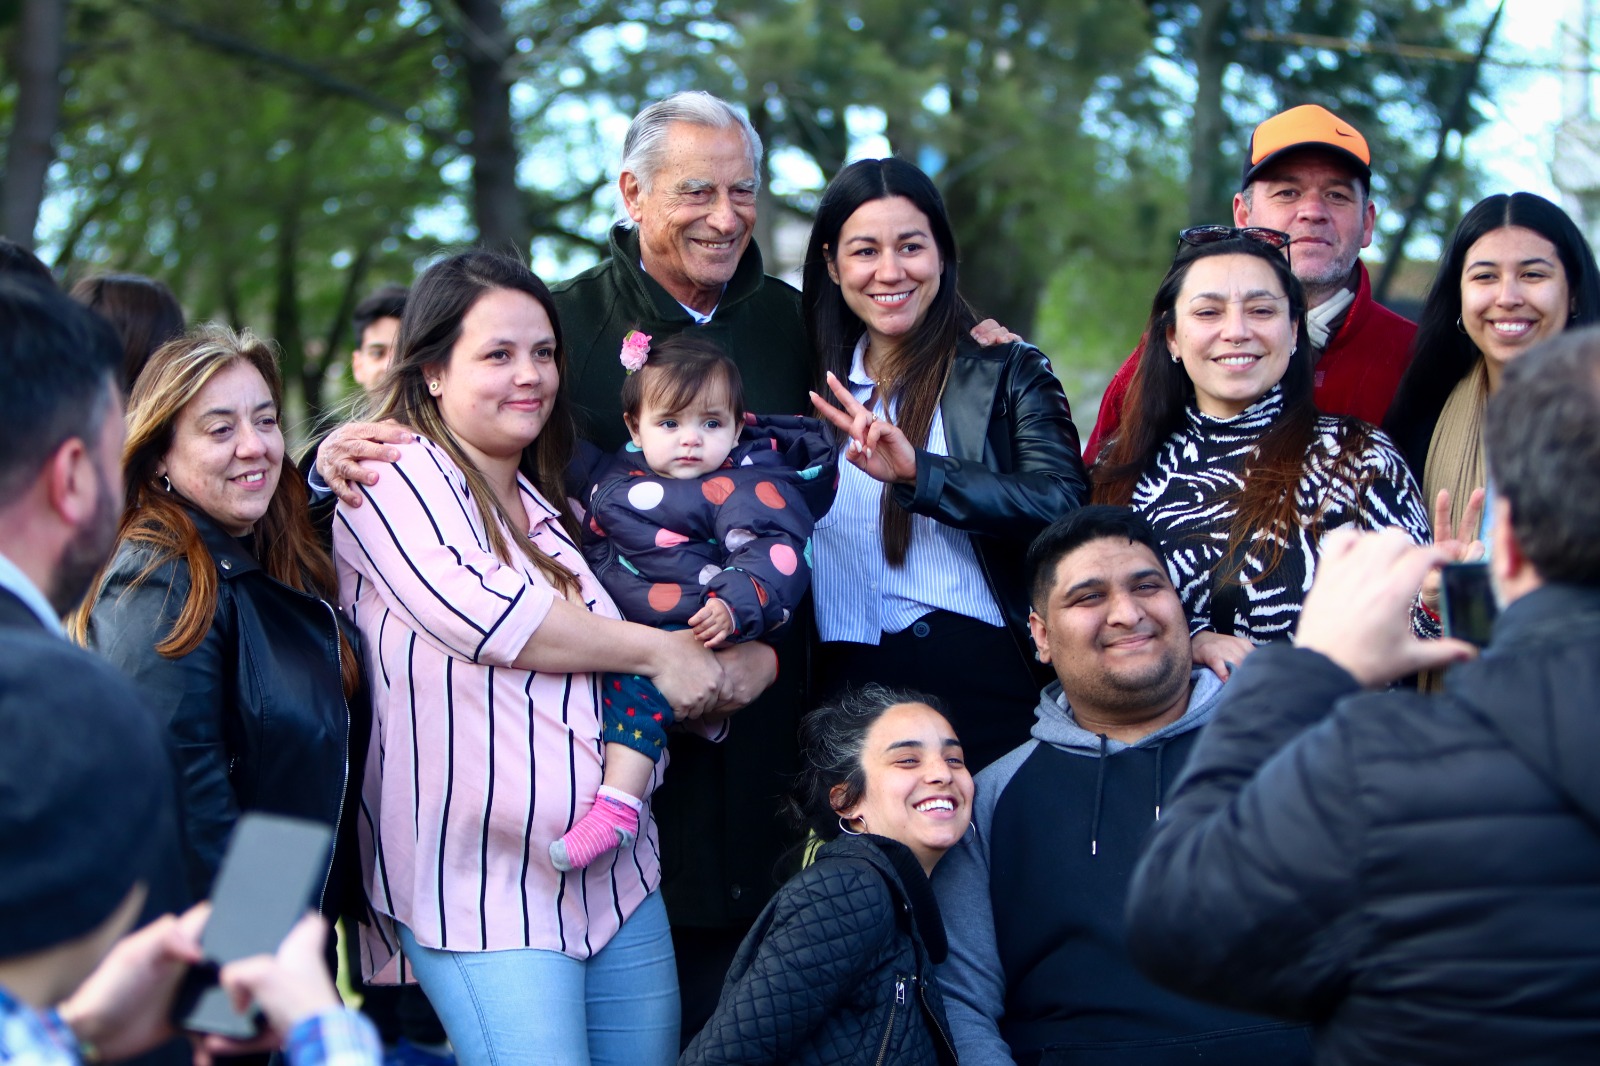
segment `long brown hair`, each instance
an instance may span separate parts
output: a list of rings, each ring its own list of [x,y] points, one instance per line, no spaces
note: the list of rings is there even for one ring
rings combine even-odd
[[[548,287],[521,262],[508,256],[476,250],[447,257],[429,268],[415,283],[407,300],[390,367],[385,377],[375,419],[395,419],[436,443],[465,475],[469,495],[483,516],[491,552],[510,565],[510,546],[500,527],[514,529],[517,525],[482,471],[472,461],[442,417],[436,400],[428,391],[429,372],[448,364],[464,317],[485,293],[499,289],[521,292],[535,299],[547,313],[555,335],[558,388],[546,422],[536,439],[524,449],[519,468],[558,512],[563,528],[575,542],[579,536],[578,525],[565,506],[564,474],[573,450],[575,430],[566,398],[566,357],[557,313]],[[571,596],[580,590],[576,576],[526,539],[519,537],[509,539],[562,594]]]
[[[218,599],[218,572],[182,496],[168,490],[157,470],[172,445],[175,427],[183,410],[217,375],[236,362],[246,362],[263,376],[275,405],[282,409],[282,384],[275,347],[248,331],[237,333],[223,325],[204,325],[159,347],[139,375],[128,407],[128,430],[122,458],[126,501],[117,536],[118,546],[125,541],[152,547],[152,561],[132,580],[135,587],[166,561],[180,557],[188,567],[191,587],[170,632],[154,646],[159,654],[176,660],[194,651],[209,633]],[[255,529],[256,556],[263,571],[284,585],[336,603],[337,583],[333,562],[316,537],[309,519],[308,494],[303,478],[285,449],[275,491]],[[70,632],[81,642],[85,640],[90,609],[104,583],[104,569],[93,582],[93,590],[70,619]],[[340,632],[342,683],[347,696],[359,685],[359,659]]]
[[[1191,379],[1168,345],[1168,332],[1176,326],[1176,300],[1193,262],[1216,255],[1246,255],[1267,262],[1287,295],[1290,315],[1296,321],[1295,348],[1282,379],[1283,413],[1258,443],[1242,474],[1243,487],[1233,500],[1236,509],[1229,528],[1227,550],[1214,577],[1218,585],[1239,580],[1247,552],[1259,554],[1264,560],[1263,573],[1270,573],[1281,561],[1289,532],[1302,524],[1295,493],[1312,457],[1318,415],[1313,398],[1312,348],[1306,325],[1306,297],[1284,254],[1252,239],[1236,238],[1198,246],[1183,244],[1156,293],[1119,431],[1092,468],[1092,503],[1130,505],[1136,487],[1166,439],[1183,425],[1186,408],[1196,397]],[[1371,428],[1354,419],[1346,420],[1334,476],[1347,479],[1358,473],[1361,455],[1371,447]],[[1320,539],[1320,508],[1308,524],[1313,538]]]
[[[804,263],[802,305],[816,366],[817,387],[824,396],[823,375],[831,370],[840,381],[848,380],[854,347],[866,326],[845,303],[840,287],[827,272],[837,252],[841,229],[861,205],[881,198],[904,197],[926,216],[941,259],[939,289],[923,317],[892,352],[879,352],[878,374],[885,404],[896,404],[895,422],[914,446],[924,448],[952,369],[959,338],[976,324],[976,317],[958,292],[958,250],[942,198],[928,176],[909,162],[894,157],[859,161],[846,167],[830,182],[819,204]],[[903,564],[911,541],[911,513],[893,502],[892,485],[883,486],[881,524],[886,562],[897,567]]]

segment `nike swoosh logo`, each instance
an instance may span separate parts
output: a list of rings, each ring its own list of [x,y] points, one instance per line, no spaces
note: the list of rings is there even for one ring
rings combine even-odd
[[[1354,133],[1341,128],[1335,127],[1335,133],[1341,136],[1348,137],[1355,137]]]

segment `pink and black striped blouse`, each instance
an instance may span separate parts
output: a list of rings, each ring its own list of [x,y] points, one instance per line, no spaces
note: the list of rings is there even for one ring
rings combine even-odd
[[[363,785],[359,828],[368,896],[376,921],[362,930],[364,968],[369,980],[390,984],[407,976],[392,922],[404,923],[422,945],[463,952],[538,947],[584,960],[604,946],[659,881],[657,835],[647,807],[638,840],[584,870],[561,874],[551,866],[546,849],[591,806],[603,772],[597,675],[531,673],[508,665],[543,623],[557,592],[519,552],[503,563],[488,550],[485,521],[468,494],[463,474],[434,443],[418,439],[393,466],[378,464],[379,479],[360,508],[338,507],[334,538],[342,604],[362,632],[375,718]],[[518,477],[534,544],[578,575],[585,604],[593,612],[614,618],[619,614],[558,522],[556,509]]]

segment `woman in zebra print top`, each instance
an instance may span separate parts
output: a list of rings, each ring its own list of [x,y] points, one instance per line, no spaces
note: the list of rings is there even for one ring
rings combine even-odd
[[[1150,520],[1189,616],[1195,659],[1223,674],[1256,644],[1290,638],[1314,572],[1320,539],[1331,528],[1400,526],[1420,544],[1430,540],[1428,516],[1408,467],[1386,435],[1359,420],[1318,414],[1313,403],[1313,350],[1306,335],[1304,290],[1288,266],[1288,235],[1257,228],[1200,227],[1185,231],[1177,256],[1156,294],[1123,425],[1094,468],[1094,500],[1129,505]]]

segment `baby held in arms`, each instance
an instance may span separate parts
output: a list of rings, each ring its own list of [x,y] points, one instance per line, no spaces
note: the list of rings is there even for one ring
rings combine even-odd
[[[588,495],[583,550],[592,570],[629,621],[669,628],[690,628],[708,647],[779,636],[809,587],[812,525],[830,504],[836,468],[833,450],[815,421],[792,415],[746,420],[740,370],[712,341],[689,331],[652,346],[650,337],[634,330],[623,341],[622,411],[632,442],[598,465]],[[638,675],[607,674],[601,679],[605,736],[604,779],[591,810],[549,847],[553,864],[562,870],[581,868],[636,836],[645,794],[665,746],[673,711],[651,681]]]

